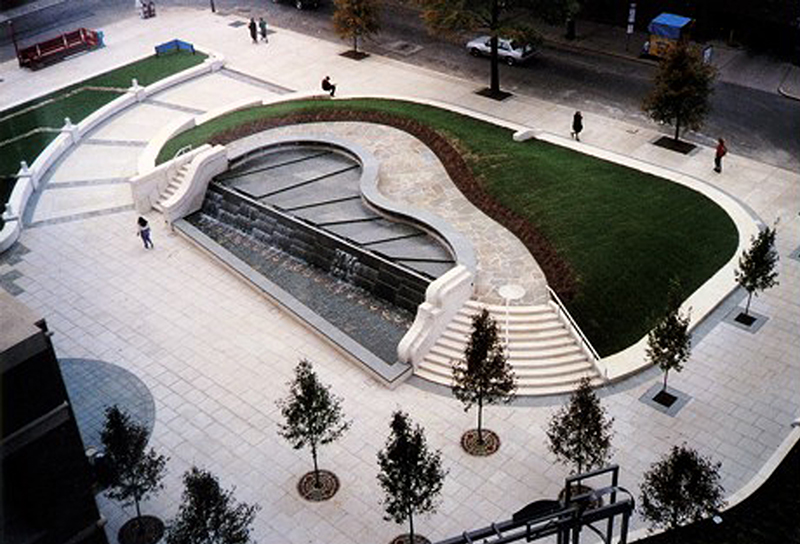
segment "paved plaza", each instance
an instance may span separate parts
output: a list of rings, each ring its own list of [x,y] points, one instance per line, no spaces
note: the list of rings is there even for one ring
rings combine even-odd
[[[800,263],[800,174],[737,156],[733,148],[721,175],[712,172],[714,148],[701,148],[686,157],[652,145],[661,132],[631,126],[614,119],[587,115],[581,143],[569,139],[572,109],[520,95],[499,103],[474,94],[484,81],[466,81],[376,56],[357,62],[338,55],[348,47],[277,28],[268,45],[252,45],[245,29],[229,26],[242,18],[186,9],[165,9],[153,20],[127,19],[104,28],[107,47],[36,72],[21,71],[13,61],[0,65],[2,108],[80,80],[151,53],[154,45],[177,37],[223,54],[228,62],[222,71],[184,83],[136,105],[97,128],[50,171],[27,213],[27,226],[14,249],[0,256],[0,285],[47,319],[58,358],[116,364],[145,385],[156,406],[151,445],[170,457],[164,491],[142,505],[142,512],[168,519],[177,514],[183,472],[193,464],[210,470],[243,501],[261,504],[252,535],[259,544],[385,542],[407,529],[382,519],[376,455],[388,436],[390,414],[400,407],[425,428],[430,446],[442,449],[444,466],[449,469],[438,514],[415,521],[418,530],[434,541],[503,519],[535,499],[556,497],[568,472],[546,451],[545,424],[566,397],[529,398],[485,410],[485,423],[504,440],[498,453],[488,458],[471,458],[458,446],[461,434],[476,423],[459,402],[415,377],[393,390],[383,387],[325,341],[166,227],[155,212],[150,213],[155,250],[145,252],[136,236],[136,217],[127,178],[136,173],[136,161],[145,144],[163,125],[247,97],[291,96],[292,92],[314,92],[326,73],[338,83],[337,97],[372,95],[405,97],[457,105],[489,118],[542,131],[542,138],[562,146],[653,164],[713,186],[742,203],[757,221],[770,225],[778,221],[779,285],[752,300],[752,311],[769,318],[755,335],[725,321],[746,296],[740,290],[729,297],[696,329],[692,355],[682,373],[670,375],[670,385],[689,398],[677,414],[661,413],[639,400],[663,375],[655,368],[598,391],[614,422],[614,462],[621,466],[621,485],[637,492],[642,473],[673,445],[684,442],[721,462],[722,483],[730,496],[755,476],[790,433],[800,413]],[[320,467],[334,471],[341,480],[341,491],[327,503],[307,503],[297,495],[296,480],[313,466],[309,452],[294,450],[276,434],[281,415],[274,402],[285,395],[295,366],[302,357],[312,361],[322,380],[344,399],[344,411],[354,424],[341,440],[320,450]],[[110,543],[116,543],[119,528],[135,511],[97,495]],[[96,384],[86,380],[87,398]],[[532,262],[526,275],[539,271]],[[637,517],[634,530],[645,526]]]

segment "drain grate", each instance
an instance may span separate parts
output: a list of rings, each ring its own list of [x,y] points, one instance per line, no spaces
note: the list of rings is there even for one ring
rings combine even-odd
[[[409,43],[404,41],[397,41],[384,44],[382,46],[391,51],[404,56],[409,56],[418,52],[424,48],[418,45]]]

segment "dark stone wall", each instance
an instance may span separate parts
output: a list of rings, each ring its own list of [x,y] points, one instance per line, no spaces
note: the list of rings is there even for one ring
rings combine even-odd
[[[297,219],[245,198],[226,188],[213,184],[209,188],[203,206],[202,213],[228,225],[266,245],[275,247],[322,270],[331,275],[365,290],[374,295],[414,314],[418,305],[424,301],[425,291],[431,280],[402,267],[379,258],[367,251],[349,244]]]

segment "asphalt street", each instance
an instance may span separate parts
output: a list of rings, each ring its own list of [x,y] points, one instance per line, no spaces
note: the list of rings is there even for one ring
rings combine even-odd
[[[651,127],[652,123],[639,108],[643,98],[651,86],[656,65],[584,51],[571,51],[545,44],[533,60],[521,68],[501,66],[501,84],[504,90],[547,100],[584,111],[585,123],[590,124],[592,113],[624,120],[643,127]],[[800,102],[783,97],[774,89],[758,88],[758,80],[750,87],[718,80],[712,98],[712,110],[702,131],[685,133],[684,139],[709,146],[720,136],[725,137],[732,152],[770,164],[790,169],[800,168]],[[488,83],[489,59],[469,57],[464,47],[465,37],[430,36],[415,11],[398,1],[389,1],[383,8],[381,33],[364,44],[364,49],[406,62],[474,80],[477,88]],[[292,2],[275,3],[267,0],[214,0],[215,7],[220,14],[238,14],[244,17],[266,15],[271,24],[332,41],[340,41],[332,29],[333,2],[325,0],[318,10],[297,10]],[[43,37],[80,25],[88,25],[100,28],[105,23],[129,16],[134,7],[131,0],[74,0],[69,3],[69,13],[57,22],[42,20]],[[162,0],[158,5],[193,7],[210,10],[211,0]],[[13,58],[13,48],[5,45],[0,51],[2,60]],[[23,42],[36,41],[31,37],[24,37]],[[671,127],[664,127],[664,133],[671,134]]]

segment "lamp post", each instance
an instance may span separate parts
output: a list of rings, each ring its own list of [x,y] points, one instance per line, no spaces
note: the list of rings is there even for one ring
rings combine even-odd
[[[506,302],[506,324],[505,328],[506,336],[506,349],[508,349],[510,340],[509,313],[510,302],[522,298],[525,294],[525,290],[522,286],[515,284],[508,284],[500,287],[498,291],[500,295]]]
[[[215,4],[214,0],[210,0],[210,5],[212,13],[216,13]]]

